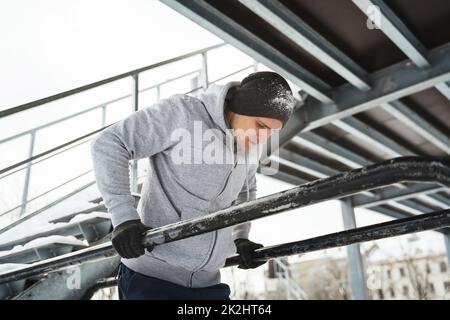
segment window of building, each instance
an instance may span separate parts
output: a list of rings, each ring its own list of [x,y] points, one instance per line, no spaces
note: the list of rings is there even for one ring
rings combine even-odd
[[[409,292],[409,287],[407,286],[403,286],[402,291],[403,289],[403,294],[404,296],[408,296]]]
[[[384,299],[384,295],[382,289],[379,289],[377,290],[378,292],[379,299]]]
[[[389,270],[386,271],[388,279],[389,279],[393,278],[391,276],[391,270],[387,269]]]
[[[400,267],[399,269],[400,275],[401,277],[405,277],[405,272],[404,268]]]
[[[431,273],[431,269],[429,264],[427,262],[426,267],[426,273],[429,274]]]
[[[444,288],[446,291],[450,291],[450,281],[445,281],[444,284]]]
[[[392,298],[395,297],[395,292],[393,288],[391,288],[389,289],[390,295]]]
[[[429,283],[428,286],[430,293],[435,293],[435,288],[433,284],[434,283]]]
[[[443,273],[447,272],[447,265],[445,261],[441,261],[439,265],[440,265],[440,271]]]

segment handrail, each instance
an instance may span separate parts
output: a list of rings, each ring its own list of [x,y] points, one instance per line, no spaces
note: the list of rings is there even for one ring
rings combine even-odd
[[[93,172],[93,169],[90,169],[76,176],[71,178],[63,183],[57,185],[43,192],[26,201],[27,204],[61,187],[75,180],[92,172]],[[0,218],[9,213],[21,207],[23,205],[21,204],[18,205],[1,213],[0,214]]]
[[[1,169],[0,170],[0,175],[18,167],[19,167],[32,161],[40,158],[51,153],[59,150],[63,148],[93,135],[99,132],[112,125],[113,124],[111,124],[90,132],[86,134],[69,141],[57,146],[47,150],[37,155],[31,157],[27,159],[23,160],[8,167]]]
[[[0,169],[0,175],[20,166],[37,159],[48,154],[58,150],[68,145],[72,144],[101,131],[109,126],[113,125],[114,123],[109,125],[72,140],[68,142],[56,147],[46,151],[38,155],[28,158],[3,169]],[[108,101],[100,104],[94,107],[81,111],[78,113],[53,121],[35,128],[20,133],[2,140],[0,142],[1,143],[5,142],[23,135],[28,134],[32,131],[47,127],[49,125],[57,123],[85,113],[89,112],[107,105],[112,102]],[[214,83],[238,73],[243,71],[252,67],[253,66],[248,66],[239,70],[228,75],[217,79],[209,83],[211,84]],[[111,101],[115,102],[130,97],[130,93],[129,95],[123,96]],[[184,94],[188,94],[203,88],[204,87],[200,86],[189,91]],[[158,85],[153,85],[146,88],[138,91],[143,92],[149,89],[153,88]],[[182,77],[192,73],[194,73],[190,72],[183,75]],[[0,177],[1,179],[7,176],[7,175]],[[159,85],[163,83],[158,83]]]
[[[211,50],[219,48],[226,45],[226,43],[221,43],[209,47],[198,50],[173,58],[130,71],[111,77],[85,85],[44,98],[20,105],[15,107],[0,111],[0,118],[8,116],[27,110],[31,109],[40,105],[64,98],[68,96],[72,95],[119,80],[128,77],[153,69],[175,62],[195,56]]]
[[[0,144],[26,135],[31,134],[31,147],[28,158],[4,168],[0,169],[0,180],[19,171],[27,170],[21,205],[21,214],[25,213],[25,208],[28,201],[28,186],[31,166],[42,161],[53,157],[57,155],[89,141],[88,137],[108,127],[106,126],[43,152],[37,155],[33,155],[32,148],[37,131],[50,126],[93,111],[102,108],[103,110],[103,125],[105,125],[105,112],[109,104],[125,99],[155,88],[159,88],[163,85],[194,74],[201,74],[207,72],[207,63],[206,56],[207,52],[227,45],[223,43],[205,48],[180,56],[145,67],[134,70],[117,76],[106,79],[52,96],[37,100],[8,110],[0,111],[0,118],[33,108],[46,103],[79,93],[86,90],[111,82],[116,81],[131,75],[135,85],[132,93],[104,102],[95,106],[49,122],[0,140]],[[196,55],[202,55],[203,61],[202,68],[193,70],[152,85],[142,88],[137,87],[138,74],[155,68],[195,56]],[[204,87],[255,66],[254,64],[212,81],[208,81],[207,76],[204,80],[202,85],[186,93],[187,94],[204,88]],[[14,211],[8,209],[5,214]]]
[[[46,123],[30,129],[13,135],[4,139],[0,140],[0,144],[20,137],[31,133],[34,131],[40,130],[59,123],[98,109],[106,107],[110,104],[130,98],[133,94],[128,94],[100,103],[95,106],[69,115]],[[182,75],[172,78],[166,80],[139,90],[139,93],[142,93],[173,81],[180,79],[189,75],[194,74],[199,72],[199,70],[193,70],[195,71],[188,72]]]
[[[334,176],[309,182],[285,191],[280,192],[211,213],[207,215],[152,229],[146,232],[142,242],[145,247],[149,247],[179,240],[261,218],[297,208],[311,205],[329,200],[338,199],[361,192],[401,182],[414,182],[437,183],[450,187],[450,159],[446,158],[422,157],[399,157],[379,163],[341,173]],[[20,268],[0,274],[0,284],[54,271],[95,259],[117,255],[110,241],[102,244]],[[444,210],[437,213],[415,216],[406,219],[407,225],[411,227],[412,232],[447,227],[450,223],[450,210]],[[404,225],[405,219],[390,222],[384,235],[388,237],[402,232],[407,229]],[[284,249],[284,253],[296,252],[296,245]],[[357,242],[361,239],[361,234],[352,235],[352,241]],[[376,230],[371,237],[375,237],[380,234]],[[345,232],[356,232],[360,228]],[[338,244],[346,241],[339,240]]]
[[[86,143],[91,141],[93,139],[87,139],[85,140],[80,142],[70,146],[70,147],[64,149],[57,152],[53,153],[47,157],[42,158],[37,161],[33,161],[31,165],[35,165],[43,161],[47,160],[56,156],[60,154],[75,148]],[[0,179],[2,179],[17,172],[18,172],[23,170],[27,168],[25,166],[14,171],[8,172],[8,173],[1,176]]]
[[[6,226],[1,229],[0,230],[0,235],[7,231],[28,220],[34,217],[57,204],[60,203],[65,200],[82,191],[95,184],[96,182],[95,180],[90,182],[63,196],[46,205],[31,213],[21,217],[21,218]],[[142,183],[138,183],[138,186],[142,186]],[[139,179],[145,176],[139,176],[138,179]]]

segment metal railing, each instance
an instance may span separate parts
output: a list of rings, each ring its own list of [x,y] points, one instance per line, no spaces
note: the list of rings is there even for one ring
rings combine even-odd
[[[291,271],[288,264],[285,263],[282,258],[277,258],[273,259],[274,263],[274,267],[277,269],[276,274],[277,278],[284,284],[286,292],[286,300],[291,300],[294,296],[294,299],[301,300],[305,300],[309,297],[307,295],[295,281],[290,274]]]
[[[139,95],[150,90],[156,90],[156,102],[161,98],[161,87],[186,77],[195,76],[202,83],[184,94],[190,94],[202,89],[206,89],[209,85],[217,82],[249,69],[258,69],[256,60],[250,65],[209,82],[208,69],[208,59],[207,54],[211,51],[227,45],[222,43],[199,50],[141,68],[70,90],[12,108],[0,111],[0,118],[10,116],[28,110],[39,107],[50,102],[71,96],[120,80],[131,77],[132,81],[131,93],[99,104],[95,106],[66,116],[0,140],[0,144],[30,135],[30,141],[28,149],[28,158],[0,169],[0,180],[6,177],[25,170],[25,179],[23,184],[22,199],[20,204],[0,213],[0,217],[13,213],[20,208],[20,217],[25,214],[29,203],[66,185],[87,174],[87,172],[70,179],[30,199],[29,194],[32,166],[80,146],[90,141],[94,135],[108,127],[106,123],[106,118],[108,105],[131,98],[132,104],[130,111],[134,112],[139,109]],[[35,155],[35,145],[37,132],[60,123],[95,111],[101,109],[101,127],[97,129],[57,146]],[[144,88],[139,88],[139,77],[141,73],[197,56],[201,55],[202,60],[201,68],[173,77]],[[137,161],[132,161],[132,181],[131,185],[132,191],[136,193],[137,183]]]
[[[199,217],[181,221],[147,231],[141,243],[147,248],[183,239],[280,213],[286,211],[352,195],[360,192],[382,187],[401,182],[409,182],[438,183],[444,186],[450,186],[450,160],[438,158],[408,157],[400,157],[358,169],[347,171],[332,177],[317,180],[280,192],[224,209]],[[253,257],[256,261],[265,261],[269,259],[299,254],[396,236],[410,233],[447,228],[450,224],[450,209],[448,209],[373,225],[344,231],[299,241],[261,248],[256,250]],[[42,275],[93,260],[113,256],[117,254],[110,241],[102,244],[5,272],[0,274],[0,284]],[[239,256],[234,256],[227,259],[225,267],[239,265]]]

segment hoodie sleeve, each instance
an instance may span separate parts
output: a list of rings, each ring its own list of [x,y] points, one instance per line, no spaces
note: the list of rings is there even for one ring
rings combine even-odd
[[[249,234],[251,227],[251,222],[245,222],[234,226],[232,234],[234,240],[242,238],[248,239]],[[256,183],[256,168],[249,172],[249,201],[256,199],[257,184]],[[247,201],[247,187],[245,182],[242,189],[237,198],[234,202],[234,205],[237,205]]]
[[[174,130],[186,127],[188,116],[185,105],[174,97],[170,97],[134,113],[125,119],[109,127],[100,133],[91,143],[91,153],[96,181],[106,207],[111,214],[113,228],[126,221],[140,219],[134,204],[134,199],[131,194],[130,187],[129,161],[149,157],[168,148],[177,142],[171,140],[171,135]]]

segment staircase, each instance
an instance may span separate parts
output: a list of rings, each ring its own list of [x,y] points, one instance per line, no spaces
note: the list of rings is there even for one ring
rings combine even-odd
[[[98,203],[99,199],[95,198],[88,202],[93,205],[83,209],[49,221],[50,229],[8,242],[0,243],[0,273],[22,266],[45,260],[92,246],[109,240],[109,235],[112,229],[110,217],[102,203]],[[75,267],[41,276],[4,284],[0,284],[0,299],[78,299],[85,298],[87,292],[96,285],[99,279],[115,276],[119,260],[118,255],[89,263],[85,263]],[[136,205],[140,197],[135,193]]]

